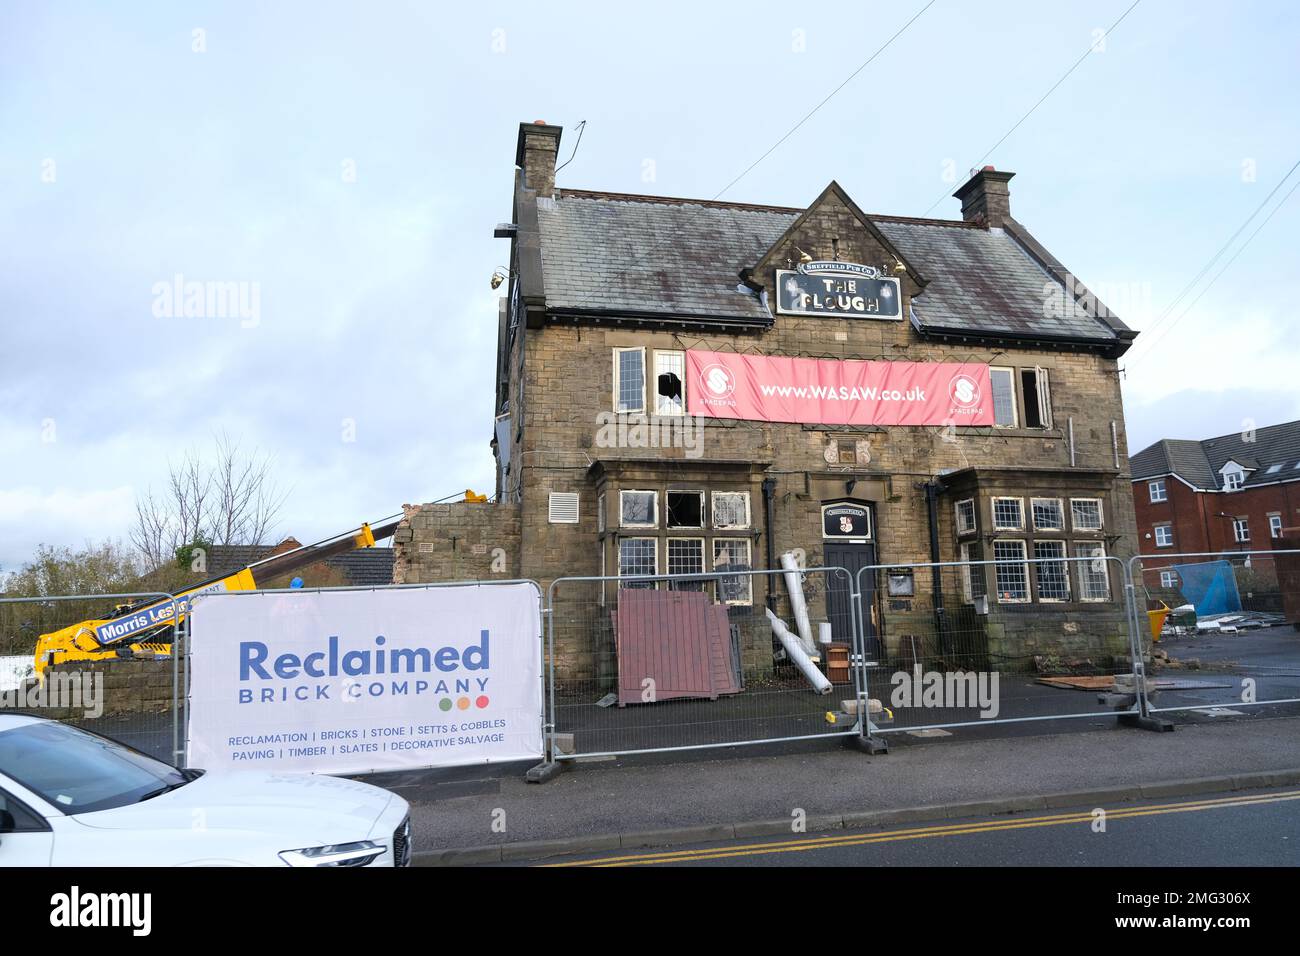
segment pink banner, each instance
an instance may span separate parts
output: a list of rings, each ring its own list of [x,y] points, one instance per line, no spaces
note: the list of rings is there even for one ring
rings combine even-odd
[[[989,366],[978,364],[826,360],[687,350],[687,413],[709,417],[809,424],[878,425],[994,425],[994,415]]]

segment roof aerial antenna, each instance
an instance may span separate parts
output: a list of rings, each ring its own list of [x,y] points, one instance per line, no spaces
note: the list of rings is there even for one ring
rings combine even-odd
[[[583,131],[587,121],[583,119],[575,128],[578,135],[573,151],[568,160],[555,169],[556,175],[566,166],[571,163],[580,145]]]

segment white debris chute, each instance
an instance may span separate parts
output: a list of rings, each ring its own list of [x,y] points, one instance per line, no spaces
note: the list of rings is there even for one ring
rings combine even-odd
[[[782,620],[775,615],[770,608],[766,612],[774,634],[785,650],[789,658],[812,685],[816,692],[823,695],[831,693],[832,684],[816,666],[804,650],[799,640],[789,629]]]
[[[795,551],[788,551],[781,556],[781,564],[785,570],[784,575],[792,611],[798,633],[798,640],[805,655],[811,658],[817,654],[801,580],[802,574]]]

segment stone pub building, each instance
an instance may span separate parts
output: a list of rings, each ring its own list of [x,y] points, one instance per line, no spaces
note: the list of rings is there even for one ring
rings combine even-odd
[[[562,129],[538,122],[519,125],[512,216],[495,231],[508,244],[494,381],[496,489],[490,501],[410,507],[395,538],[397,582],[523,577],[547,584],[559,576],[689,573],[778,568],[781,554],[794,549],[808,567],[996,560],[998,565],[870,576],[868,632],[891,659],[934,654],[946,619],[977,628],[1007,657],[1031,656],[1039,646],[1075,645],[1082,656],[1124,653],[1123,583],[1108,562],[1029,561],[1134,554],[1136,534],[1117,362],[1135,338],[1012,214],[1008,172],[985,167],[957,190],[960,219],[929,219],[867,212],[835,181],[800,208],[556,188],[555,171]],[[772,647],[763,605],[788,611],[783,581],[776,575],[725,579],[703,585],[744,627],[746,664],[770,667]],[[813,617],[832,622],[835,640],[848,640],[847,594],[808,575]],[[611,582],[598,597],[612,606],[619,590]]]

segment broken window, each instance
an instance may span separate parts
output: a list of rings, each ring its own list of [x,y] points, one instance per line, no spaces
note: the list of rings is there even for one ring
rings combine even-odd
[[[658,527],[657,505],[657,493],[653,491],[620,491],[620,527]]]
[[[1063,511],[1060,499],[1050,498],[1032,498],[1031,503],[1035,530],[1046,531],[1064,531],[1064,520]]]
[[[700,575],[704,573],[704,539],[676,538],[668,538],[667,543],[667,570],[669,575]],[[669,582],[669,589],[680,591],[703,591],[706,581],[698,580],[675,580]]]
[[[1076,562],[1079,580],[1079,597],[1081,601],[1096,602],[1108,601],[1110,597],[1109,576],[1104,547],[1097,544],[1082,544],[1075,547],[1076,557],[1092,559]]]
[[[1044,368],[1021,369],[1021,380],[1025,419],[1024,424],[1025,428],[1051,428],[1052,418],[1048,373]]]
[[[685,369],[684,353],[680,351],[655,351],[656,395],[655,412],[660,415],[683,415],[685,411],[685,393],[684,389]]]
[[[1103,526],[1101,499],[1081,498],[1071,499],[1072,519],[1072,526],[1075,531],[1101,531]]]
[[[718,572],[731,571],[751,571],[751,542],[745,539],[735,538],[714,538],[713,543],[713,558],[714,570]],[[751,575],[739,575],[719,578],[717,582],[717,599],[727,604],[752,604]]]
[[[749,492],[714,492],[712,496],[713,515],[712,520],[713,527],[717,529],[747,529],[750,525]]]
[[[618,573],[620,577],[640,575],[654,575],[658,573],[657,564],[657,540],[653,538],[624,538],[619,541],[619,560]],[[655,581],[643,581],[627,582],[619,581],[619,588],[632,588],[653,589],[657,586]]]
[[[704,493],[692,491],[681,492],[671,491],[666,493],[667,505],[667,528],[702,528],[703,524]]]
[[[1014,372],[1013,368],[990,368],[991,384],[994,408],[995,425],[1001,427],[1015,427],[1017,423]]]
[[[1070,594],[1068,570],[1065,560],[1065,542],[1056,540],[1034,542],[1034,557],[1039,561],[1035,565],[1035,573],[1039,600],[1045,602],[1059,602],[1068,600]]]
[[[615,411],[619,413],[636,413],[645,411],[645,356],[643,348],[615,348],[614,353],[614,389]]]

